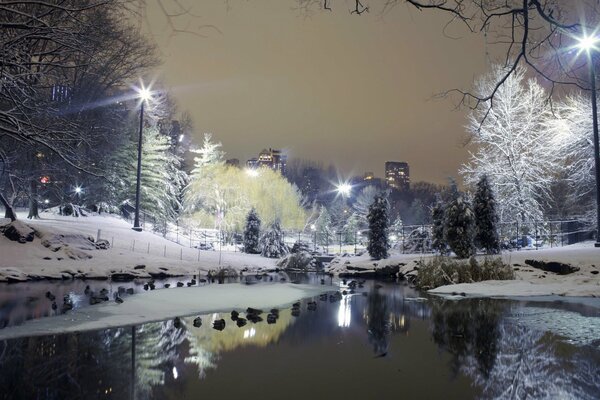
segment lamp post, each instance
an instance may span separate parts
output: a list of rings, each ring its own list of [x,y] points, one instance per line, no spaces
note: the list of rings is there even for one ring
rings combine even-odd
[[[587,53],[588,60],[591,91],[593,127],[594,154],[595,164],[596,196],[597,217],[596,226],[596,238],[595,247],[600,248],[600,150],[598,126],[597,114],[596,81],[594,63],[594,53],[600,49],[597,45],[600,41],[600,39],[592,35],[591,36],[585,35],[577,39],[578,43],[576,47]]]
[[[151,96],[151,92],[146,88],[142,87],[142,88],[138,90],[138,94],[141,101],[140,108],[139,133],[138,140],[138,151],[137,168],[136,191],[135,210],[134,225],[132,229],[136,231],[142,231],[139,221],[140,198],[141,176],[142,147],[143,131],[143,124],[144,106],[145,102],[149,100]]]

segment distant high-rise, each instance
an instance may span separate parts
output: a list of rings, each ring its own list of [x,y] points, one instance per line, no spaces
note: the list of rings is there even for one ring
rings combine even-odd
[[[274,149],[268,148],[261,151],[258,158],[252,158],[247,161],[246,165],[250,168],[267,167],[280,172],[283,175],[285,175],[287,162],[287,156],[281,152],[281,150]]]
[[[392,188],[399,190],[408,190],[410,187],[410,180],[409,165],[405,162],[389,161],[385,163],[385,180],[387,185]]]

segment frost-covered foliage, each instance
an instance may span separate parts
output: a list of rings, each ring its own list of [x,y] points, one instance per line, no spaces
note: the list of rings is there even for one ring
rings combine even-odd
[[[497,254],[500,250],[500,244],[498,232],[498,217],[496,209],[496,204],[495,197],[486,175],[482,176],[477,184],[477,188],[473,200],[473,210],[475,217],[475,244],[480,248],[485,249],[488,254]]]
[[[402,250],[408,253],[420,253],[429,252],[432,248],[432,239],[431,232],[427,229],[423,227],[418,227],[410,232],[406,235],[403,243]]]
[[[429,260],[420,262],[417,283],[417,287],[424,290],[432,289],[441,286],[462,283],[467,283],[478,282],[488,280],[511,280],[515,278],[514,272],[510,266],[506,264],[499,258],[486,258],[482,261],[478,262],[473,256],[467,261],[461,261],[445,257],[437,257]]]
[[[595,194],[595,174],[593,135],[591,112],[591,101],[589,96],[578,93],[570,96],[555,104],[553,117],[548,120],[547,125],[550,141],[552,145],[560,155],[564,175],[569,188],[567,198],[572,203],[583,206],[585,210],[595,210],[594,204]]]
[[[297,252],[293,252],[285,256],[277,262],[277,266],[286,269],[290,270],[313,271],[318,271],[322,269],[323,265],[311,254],[307,251],[299,251]]]
[[[468,258],[475,253],[474,239],[475,231],[475,218],[468,201],[458,190],[456,186],[452,186],[450,198],[444,210],[444,237],[445,241],[458,258]]]
[[[491,109],[489,101],[469,115],[467,128],[471,136],[471,143],[475,148],[470,155],[470,160],[461,170],[467,184],[474,186],[482,175],[487,175],[497,198],[500,221],[519,221],[523,223],[541,220],[544,206],[548,198],[559,154],[549,138],[544,124],[550,113],[545,90],[533,79],[526,80],[526,69],[519,68],[498,88]],[[479,80],[477,87],[478,93],[490,93],[497,81],[505,72],[501,67],[496,67],[493,73]]]
[[[141,194],[140,201],[141,209],[159,219],[168,220],[175,218],[181,207],[179,200],[181,192],[186,183],[187,175],[181,169],[181,159],[171,152],[170,137],[162,135],[156,127],[148,127],[143,131],[141,186]],[[112,166],[109,172],[118,204],[125,202],[135,205],[135,195],[137,175],[137,140],[132,137],[114,156]]]
[[[275,220],[270,227],[263,235],[260,240],[261,252],[262,257],[274,258],[279,258],[288,254],[289,252],[288,246],[284,243],[284,234],[281,228],[279,221]]]
[[[389,210],[389,204],[386,198],[382,194],[377,194],[374,199],[373,202],[369,208],[367,218],[369,226],[367,250],[372,258],[378,260],[383,259],[388,257],[389,242],[388,238],[389,220],[388,214]]]
[[[352,206],[355,211],[357,217],[359,222],[359,227],[367,227],[368,223],[367,216],[369,212],[369,207],[370,207],[379,191],[375,186],[370,185],[363,188],[358,194],[355,202]]]
[[[332,225],[331,217],[328,210],[325,206],[321,206],[321,209],[318,217],[315,222],[315,232],[317,239],[317,243],[326,246],[330,244],[334,239],[334,233]]]
[[[252,254],[256,254],[260,253],[259,239],[260,237],[260,228],[261,222],[259,217],[254,208],[252,208],[248,214],[246,220],[246,222],[243,234],[243,240],[244,252]]]
[[[435,203],[432,209],[432,248],[436,251],[443,255],[448,253],[448,247],[445,240],[444,233],[444,215],[445,205],[440,195],[438,195]]]
[[[244,170],[230,166],[224,164],[220,144],[212,144],[210,136],[206,136],[204,146],[197,152],[201,155],[195,159],[196,163],[190,178],[190,182],[185,191],[184,201],[186,210],[189,214],[193,224],[204,227],[211,227],[229,232],[242,230],[245,224],[246,217],[251,208],[254,208],[265,224],[269,224],[278,218],[286,228],[302,228],[305,218],[305,213],[301,205],[301,196],[296,187],[292,185],[279,173],[268,168],[258,168],[256,176],[249,176]]]
[[[345,224],[343,228],[343,233],[344,243],[349,244],[354,244],[357,238],[357,234],[359,227],[359,219],[356,213],[352,213],[348,219],[347,219]]]

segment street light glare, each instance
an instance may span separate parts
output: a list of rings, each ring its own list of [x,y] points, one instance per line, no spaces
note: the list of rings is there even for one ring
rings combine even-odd
[[[138,93],[141,100],[146,101],[150,99],[151,97],[151,92],[149,89],[142,87],[143,88],[139,89]]]
[[[247,167],[246,172],[250,177],[256,177],[260,174],[259,173],[256,169],[252,168],[248,168]]]
[[[598,49],[597,45],[600,39],[597,37],[593,35],[584,35],[584,36],[577,39],[578,41],[577,47],[582,50],[588,52],[592,50],[596,50]]]
[[[344,196],[346,196],[350,195],[352,187],[352,186],[347,183],[342,183],[337,186],[337,189],[338,193]]]
[[[80,194],[82,192],[82,188],[78,186],[75,188],[75,192],[78,194]]]

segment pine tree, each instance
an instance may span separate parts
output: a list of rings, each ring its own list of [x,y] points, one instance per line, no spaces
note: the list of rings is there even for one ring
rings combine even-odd
[[[444,235],[444,213],[445,205],[441,197],[442,196],[437,195],[436,201],[432,209],[432,221],[433,225],[432,230],[432,248],[440,252],[440,254],[444,255],[448,253],[448,247],[445,240]]]
[[[330,214],[325,206],[321,206],[321,211],[316,221],[315,222],[315,226],[317,238],[317,242],[321,245],[329,245],[333,239],[332,223]]]
[[[485,249],[488,254],[497,254],[500,250],[500,245],[497,226],[498,220],[496,200],[489,181],[486,175],[482,175],[478,183],[473,202],[473,209],[475,217],[475,242],[478,247]]]
[[[271,224],[270,229],[262,235],[260,242],[261,248],[261,254],[263,257],[274,258],[279,258],[288,254],[289,250],[287,246],[284,241],[284,235],[281,229],[278,219]]]
[[[378,194],[369,208],[367,218],[369,226],[368,242],[367,249],[372,258],[378,260],[383,259],[388,257],[389,242],[388,237],[388,232],[389,220],[388,213],[389,205],[387,200],[382,194]]]
[[[475,230],[475,218],[468,202],[458,190],[454,184],[451,189],[450,199],[444,210],[444,237],[451,250],[460,258],[467,258],[475,254],[474,238]]]
[[[140,201],[141,209],[158,219],[169,220],[175,218],[181,207],[180,196],[187,179],[186,173],[181,170],[181,159],[170,151],[170,138],[162,134],[154,127],[150,127],[143,130],[141,186],[141,196]],[[109,174],[112,178],[115,196],[120,203],[125,202],[134,203],[135,197],[137,162],[137,141],[129,140],[113,158],[113,164]]]
[[[245,228],[243,235],[243,240],[244,252],[251,254],[256,254],[260,253],[259,239],[260,229],[261,222],[259,217],[254,208],[252,208],[248,214],[246,220]]]
[[[358,229],[359,225],[359,221],[358,217],[356,213],[352,213],[350,217],[347,220],[343,228],[344,236],[344,243],[349,244],[355,244]]]

